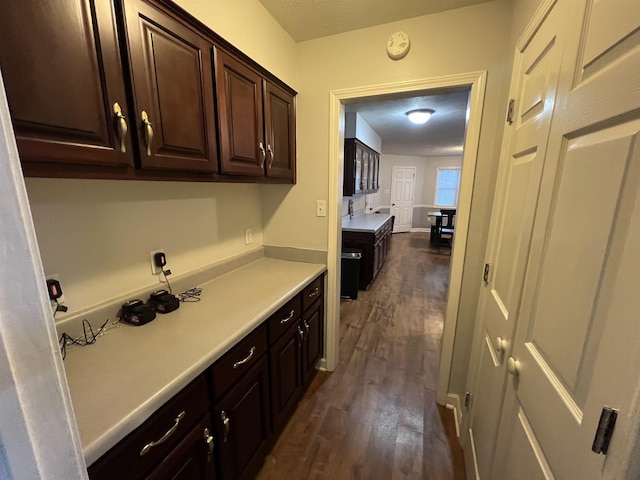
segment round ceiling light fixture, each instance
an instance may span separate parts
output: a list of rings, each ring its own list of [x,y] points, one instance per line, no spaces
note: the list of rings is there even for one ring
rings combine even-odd
[[[427,122],[435,111],[431,109],[418,109],[405,112],[411,122],[415,124],[423,124]]]

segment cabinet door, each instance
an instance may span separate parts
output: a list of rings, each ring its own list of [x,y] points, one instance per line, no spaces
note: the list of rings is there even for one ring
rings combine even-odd
[[[215,48],[217,105],[220,132],[221,166],[221,173],[255,176],[264,176],[264,165],[266,158],[266,149],[263,130],[263,97],[262,76],[244,64],[222,50]]]
[[[143,0],[125,0],[124,11],[128,37],[136,114],[135,122],[138,127],[138,142],[142,168],[204,172],[211,172],[216,169],[217,161],[210,43],[193,31]]]
[[[34,162],[86,165],[134,165],[130,139],[126,135],[122,144],[118,133],[121,122],[116,122],[113,110],[114,104],[119,104],[124,120],[132,124],[128,112],[112,2],[81,0],[40,1],[36,0],[26,0],[17,2],[4,2],[0,19],[0,63],[20,155],[24,165]]]
[[[370,180],[371,182],[370,173],[370,153],[368,149],[363,149],[362,158],[362,191],[365,193],[370,190]]]
[[[289,178],[295,181],[296,153],[295,132],[295,100],[293,95],[269,81],[265,81],[264,110],[264,116],[267,157],[266,166],[266,173],[267,177]]]
[[[182,441],[162,462],[147,478],[147,480],[215,480],[215,469],[213,455],[214,447],[209,415],[207,415],[196,427],[192,429]]]
[[[378,153],[374,153],[373,156],[372,180],[372,189],[376,192],[379,188],[379,180],[380,160],[380,156]]]
[[[268,450],[271,432],[270,423],[269,393],[268,374],[266,356],[263,356],[259,361],[217,405],[214,410],[214,418],[218,452],[218,461],[221,480],[228,480],[249,477],[260,468]]]
[[[315,367],[318,361],[322,357],[324,345],[324,298],[320,297],[308,310],[304,312],[302,321],[304,330],[304,338],[302,354],[303,385],[308,385],[311,381],[316,371]]]
[[[355,182],[355,186],[354,193],[363,193],[363,181],[362,172],[363,156],[364,152],[363,147],[356,143],[355,151],[354,174]]]
[[[271,400],[273,426],[275,432],[284,424],[295,407],[300,396],[302,375],[301,366],[301,359],[302,341],[304,333],[301,321],[298,321],[288,329],[284,335],[270,348]]]

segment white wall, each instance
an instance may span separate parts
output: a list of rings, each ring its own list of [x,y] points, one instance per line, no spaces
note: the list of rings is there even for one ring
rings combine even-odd
[[[45,272],[60,274],[69,314],[134,290],[157,285],[157,278],[150,274],[149,250],[165,248],[173,274],[180,274],[264,244],[261,191],[259,185],[239,184],[40,179],[27,179],[27,187]],[[232,2],[217,0],[181,0],[177,3],[270,71],[295,88],[296,78],[295,43],[257,0],[239,0]],[[247,247],[244,243],[244,230],[252,227],[253,243]],[[290,186],[265,186],[267,192],[271,187],[285,193]]]
[[[345,113],[345,138],[356,138],[372,149],[379,153],[382,151],[382,140],[378,134],[362,117],[359,113],[355,112]]]
[[[469,241],[461,297],[459,328],[465,333],[455,345],[454,356],[462,355],[462,363],[468,364],[479,285],[477,281],[482,269],[488,223],[505,111],[510,69],[507,59],[512,54],[508,42],[511,8],[509,2],[499,0],[440,13],[363,29],[300,43],[297,48],[298,66],[298,157],[300,161],[298,184],[289,190],[279,189],[263,190],[264,238],[268,243],[326,250],[329,243],[327,218],[314,217],[315,200],[328,198],[328,179],[329,137],[329,94],[332,90],[382,84],[484,70],[488,71],[485,100],[469,232]],[[397,30],[403,30],[411,36],[412,48],[406,59],[395,62],[386,57],[385,46],[388,35]],[[458,390],[463,391],[466,374],[466,365],[454,381]]]

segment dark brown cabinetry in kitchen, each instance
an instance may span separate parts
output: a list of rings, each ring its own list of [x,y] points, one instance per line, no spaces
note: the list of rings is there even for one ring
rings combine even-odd
[[[362,251],[362,258],[360,263],[359,290],[367,290],[375,279],[380,269],[383,265],[390,247],[390,243],[393,226],[393,217],[391,217],[381,226],[375,232],[351,231],[342,230],[342,244],[344,248],[354,248]]]
[[[20,2],[5,6],[0,23],[0,61],[25,176],[81,178],[146,179],[295,183],[296,160],[295,145],[295,92],[170,0],[66,0],[62,2]]]
[[[293,94],[267,80],[258,72],[221,49],[215,48],[216,74],[216,90],[218,101],[218,115],[220,122],[221,172],[230,174],[295,179],[295,119]]]
[[[276,433],[282,429],[315,374],[317,364],[323,354],[324,342],[324,275],[321,275],[312,282],[298,295],[272,316],[267,323],[269,327],[271,388],[273,428]]]
[[[205,376],[201,375],[157,411],[143,424],[114,447],[88,469],[90,480],[131,480],[143,478],[165,479],[186,478],[215,479],[214,450],[214,438],[208,413],[209,407],[207,384]],[[196,476],[185,476],[188,472],[196,473]]]
[[[32,172],[40,165],[54,173],[62,164],[113,168],[133,166],[134,160],[131,141],[126,131],[130,121],[117,33],[114,23],[114,4],[105,1],[77,0],[60,2],[34,1],[4,2],[0,19],[0,64],[21,159],[27,173]]]
[[[211,172],[217,169],[217,155],[211,56],[212,44],[194,30],[172,18],[159,8],[144,0],[124,0],[124,20],[126,27],[134,104],[134,117],[130,122],[136,124],[137,142],[141,167],[147,169],[181,170]]]
[[[344,156],[344,169],[343,196],[352,196],[357,194],[370,193],[374,193],[378,191],[379,187],[380,154],[367,146],[364,143],[354,138],[345,139]]]
[[[255,472],[260,466],[269,446],[268,442],[271,434],[268,369],[266,356],[267,350],[267,327],[263,323],[210,368],[210,380],[213,390],[214,407],[212,413],[217,441],[220,477],[224,480],[237,479]]]

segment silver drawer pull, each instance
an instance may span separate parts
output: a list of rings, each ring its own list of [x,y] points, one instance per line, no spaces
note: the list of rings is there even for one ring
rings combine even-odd
[[[304,337],[304,332],[299,324],[297,328],[301,341]]]
[[[311,293],[307,296],[310,298],[312,298],[316,296],[319,292],[319,288],[317,286],[312,293],[311,291]]]
[[[256,348],[255,346],[250,349],[249,355],[243,359],[234,363],[233,365],[233,369],[235,369],[242,365],[246,363],[252,358],[255,353]]]
[[[221,411],[221,420],[223,421],[224,429],[224,434],[223,443],[227,443],[230,430],[230,420],[227,416],[225,411]]]
[[[303,321],[306,331],[307,335],[308,335],[310,328],[310,327],[306,320]]]
[[[181,411],[174,421],[174,424],[159,440],[150,442],[143,447],[139,455],[143,456],[149,452],[152,448],[159,445],[163,443],[167,440],[174,434],[178,427],[180,422],[185,415],[185,411]]]
[[[281,319],[280,322],[281,324],[285,324],[291,320],[293,318],[295,311],[292,309],[288,317]]]
[[[211,463],[213,453],[214,449],[214,440],[213,436],[211,436],[208,428],[205,428],[203,432],[203,436],[207,447],[207,463]]]

